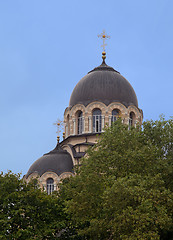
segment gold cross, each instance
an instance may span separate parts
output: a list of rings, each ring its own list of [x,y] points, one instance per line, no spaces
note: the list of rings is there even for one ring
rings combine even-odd
[[[58,120],[54,123],[52,124],[57,126],[57,132],[56,130],[57,136],[60,136],[60,134],[63,129],[63,121],[60,120],[60,119],[56,119]]]
[[[102,40],[103,38],[103,45],[100,46],[103,47],[103,51],[105,52],[105,46],[107,46],[107,43],[106,45],[105,40],[109,38],[110,40],[110,36],[106,35],[106,33],[104,29],[103,32],[99,35],[97,36],[100,37]]]

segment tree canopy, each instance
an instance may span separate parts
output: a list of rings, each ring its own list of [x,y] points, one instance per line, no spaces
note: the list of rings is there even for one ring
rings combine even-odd
[[[56,194],[48,195],[40,190],[37,184],[36,180],[27,184],[21,179],[19,174],[14,174],[10,172],[5,174],[1,173],[0,176],[0,239],[5,240],[5,239],[12,240],[18,240],[35,239],[39,240],[46,239],[55,239],[58,235],[59,231],[65,228],[65,216],[63,212],[63,206],[61,201]]]
[[[72,224],[76,227],[78,236],[82,239],[117,239],[130,240],[139,239],[143,240],[148,239],[173,239],[173,136],[173,119],[167,121],[163,118],[157,121],[150,121],[144,122],[142,127],[132,128],[129,130],[127,126],[122,124],[120,120],[115,122],[113,126],[106,129],[95,146],[88,151],[87,156],[81,162],[81,166],[77,168],[77,175],[67,181],[61,186],[60,197],[65,200],[66,211],[71,217]]]
[[[128,126],[122,124],[121,119],[116,121],[110,128],[106,128],[104,133],[98,139],[98,143],[93,147],[88,150],[86,157],[81,160],[80,166],[76,167],[76,176],[64,180],[60,187],[60,192],[50,195],[48,195],[40,190],[36,180],[26,184],[20,176],[9,172],[5,174],[0,173],[0,239],[17,240],[36,239],[40,240],[45,239],[102,240],[132,240],[136,239],[141,240],[169,240],[173,239],[173,119],[165,120],[163,117],[156,121],[148,121],[143,123],[142,127],[128,129]]]

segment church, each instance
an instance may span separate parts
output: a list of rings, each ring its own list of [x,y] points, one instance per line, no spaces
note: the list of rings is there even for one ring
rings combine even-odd
[[[134,126],[137,124],[142,124],[143,116],[143,112],[138,106],[138,101],[134,90],[130,83],[117,71],[112,67],[108,66],[106,63],[106,53],[104,47],[102,54],[102,61],[101,65],[88,72],[76,85],[70,97],[69,105],[64,112],[64,122],[65,130],[63,136],[63,141],[59,142],[59,139],[56,147],[50,152],[45,154],[33,163],[24,177],[28,183],[33,178],[37,177],[41,188],[45,190],[49,194],[58,189],[58,185],[61,180],[67,177],[74,175],[74,166],[79,164],[80,158],[85,156],[86,151],[88,147],[92,146],[96,143],[99,136],[104,130],[104,126],[109,126],[120,117],[123,123],[128,125],[129,127]],[[104,32],[100,35],[103,40],[103,48],[105,45],[105,40],[108,36]]]

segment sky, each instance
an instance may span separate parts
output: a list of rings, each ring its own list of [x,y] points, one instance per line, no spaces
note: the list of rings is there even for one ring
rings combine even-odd
[[[83,1],[79,0],[66,0],[62,1],[56,0],[0,0],[0,131],[0,149],[1,153],[0,164],[0,171],[6,172],[10,170],[15,173],[26,174],[32,163],[37,159],[54,148],[56,144],[56,128],[53,124],[58,119],[63,120],[64,109],[68,106],[71,93],[79,80],[95,67],[101,64],[102,42],[97,36],[105,29],[107,34],[112,37],[107,42],[106,51],[107,55],[106,63],[121,73],[132,85],[137,95],[139,106],[144,111],[144,120],[157,120],[162,113],[167,118],[173,115],[172,106],[173,100],[173,0],[167,0],[92,0]]]

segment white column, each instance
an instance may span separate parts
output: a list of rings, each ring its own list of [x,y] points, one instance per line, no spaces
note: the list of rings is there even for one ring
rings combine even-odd
[[[109,128],[111,125],[111,120],[112,116],[109,116]]]
[[[105,126],[105,116],[102,116],[102,127],[101,131],[103,132],[105,130],[103,130]]]
[[[76,129],[76,119],[73,119],[73,135],[75,135]]]
[[[131,126],[130,125],[130,118],[128,116],[128,130],[129,130]]]
[[[85,133],[85,119],[86,118],[82,117],[82,122],[83,126],[82,124],[83,128],[82,126],[83,130],[82,128],[82,133]]]
[[[65,124],[65,136],[67,139],[68,135],[68,124]]]
[[[92,123],[91,119],[92,121],[92,116],[90,116],[88,117],[89,123],[89,133],[93,132],[92,131]]]
[[[67,136],[69,136],[71,131],[71,125],[70,120],[68,124],[68,129]]]
[[[134,126],[136,129],[137,122],[138,121],[134,120]]]

